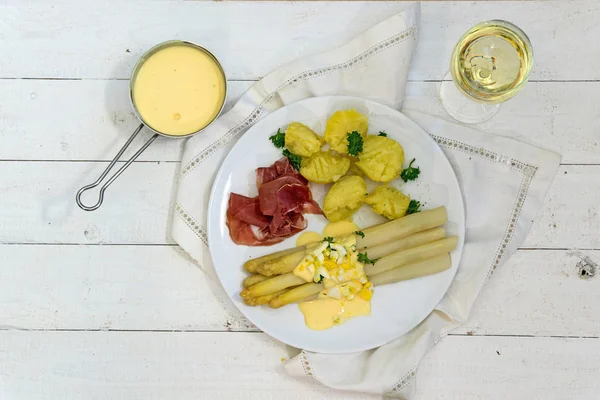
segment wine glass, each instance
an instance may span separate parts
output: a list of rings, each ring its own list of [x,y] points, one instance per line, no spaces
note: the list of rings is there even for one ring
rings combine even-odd
[[[513,97],[526,83],[533,64],[533,48],[527,35],[518,27],[506,21],[498,20],[491,20],[477,24],[464,34],[454,48],[450,62],[450,70],[446,75],[440,86],[440,98],[445,109],[455,119],[464,123],[478,123],[487,120],[496,114],[501,103]]]

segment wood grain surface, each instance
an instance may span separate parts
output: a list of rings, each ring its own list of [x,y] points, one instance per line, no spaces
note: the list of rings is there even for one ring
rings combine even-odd
[[[171,213],[182,142],[159,139],[107,192],[104,207],[90,214],[76,208],[73,195],[80,186],[95,179],[138,123],[130,109],[126,82],[136,58],[155,43],[172,38],[186,38],[206,45],[222,60],[229,79],[228,107],[259,78],[286,62],[335,47],[407,6],[401,2],[293,2],[127,1],[95,2],[6,0],[0,4],[0,323],[0,399],[366,399],[366,395],[338,392],[285,375],[281,362],[293,355],[292,350],[259,332],[227,300],[219,287],[175,245],[170,235]],[[424,361],[416,377],[419,399],[551,399],[590,400],[600,389],[597,373],[600,362],[600,278],[581,273],[582,262],[600,262],[600,81],[600,54],[594,44],[600,35],[600,3],[591,0],[562,2],[526,1],[424,2],[418,44],[404,106],[446,116],[437,98],[439,82],[448,68],[449,53],[458,37],[473,24],[492,17],[510,20],[525,29],[534,44],[535,64],[530,83],[492,119],[477,128],[545,146],[563,154],[563,163],[524,245],[486,285],[466,324],[444,339]]]

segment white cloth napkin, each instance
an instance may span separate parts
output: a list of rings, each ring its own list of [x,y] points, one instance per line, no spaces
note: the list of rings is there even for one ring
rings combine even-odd
[[[377,349],[344,355],[319,354],[304,351],[286,363],[285,368],[290,374],[319,382],[333,388],[388,395],[401,398],[412,398],[414,394],[414,376],[420,361],[433,346],[452,329],[466,320],[480,290],[490,276],[524,240],[539,209],[560,161],[560,155],[514,140],[487,134],[413,110],[402,110],[438,142],[451,162],[459,179],[466,206],[466,238],[463,256],[454,283],[436,309],[418,326],[402,337]],[[377,25],[342,47],[320,55],[293,62],[276,70],[255,84],[228,113],[219,118],[206,132],[191,139],[186,143],[176,201],[173,228],[173,238],[208,274],[215,276],[207,245],[205,225],[209,194],[214,175],[223,159],[237,139],[258,119],[283,106],[305,98],[327,95],[351,95],[371,99],[401,109],[409,65],[415,45],[420,8],[418,4],[412,4],[404,11]]]

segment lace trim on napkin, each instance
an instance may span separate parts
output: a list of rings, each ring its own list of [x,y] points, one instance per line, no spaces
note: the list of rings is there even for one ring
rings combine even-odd
[[[403,388],[414,378],[416,370],[416,365],[398,381],[392,388],[385,392],[385,397],[392,397],[396,398],[400,395]]]
[[[300,357],[300,361],[304,372],[307,377],[315,379],[315,376],[314,369],[305,352],[301,350]]]
[[[418,365],[415,365],[412,369],[407,372],[395,385],[384,393],[384,397],[399,398],[404,398],[401,392],[406,386],[415,376]],[[434,338],[434,348],[438,344],[440,340],[448,335],[449,331],[450,331],[455,327],[449,327],[442,329],[439,335]]]
[[[205,230],[199,222],[179,203],[177,203],[176,208],[177,213],[180,217],[185,223],[201,240],[207,247],[208,245],[207,234]]]
[[[522,174],[521,184],[516,196],[515,201],[505,233],[496,252],[492,265],[489,269],[486,281],[490,278],[496,268],[504,258],[506,253],[506,249],[513,236],[516,224],[518,220],[530,186],[531,182],[537,171],[538,167],[490,151],[450,139],[438,136],[431,135],[440,146],[451,150],[456,150],[480,157],[492,162],[508,165],[512,169],[518,171]]]
[[[439,146],[451,150],[455,150],[479,157],[494,163],[499,163],[507,165],[512,169],[520,172],[522,176],[520,185],[505,233],[498,247],[492,263],[488,270],[485,282],[487,282],[506,255],[506,249],[513,236],[516,224],[520,216],[531,183],[537,171],[538,167],[499,154],[485,149],[481,147],[472,146],[465,143],[435,135],[431,135]],[[385,393],[388,397],[398,397],[406,386],[414,376],[417,367],[416,365]],[[441,339],[447,335],[447,331],[443,331],[435,338],[434,343],[437,344]]]

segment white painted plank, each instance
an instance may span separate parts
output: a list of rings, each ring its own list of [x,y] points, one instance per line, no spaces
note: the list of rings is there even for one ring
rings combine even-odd
[[[281,374],[280,358],[289,356],[286,348],[259,333],[184,332],[30,332],[17,329],[65,329],[254,330],[228,302],[215,295],[219,290],[178,248],[170,246],[74,246],[2,245],[0,253],[0,398],[283,398],[366,398],[306,385]],[[31,77],[91,78],[87,81],[38,81],[0,80],[3,99],[0,109],[0,159],[37,159],[68,160],[109,159],[136,124],[128,106],[126,82],[100,79],[126,78],[137,56],[154,43],[173,37],[191,38],[212,48],[223,61],[231,79],[256,79],[289,60],[335,47],[405,6],[399,3],[297,3],[127,2],[101,3],[59,1],[26,3],[10,0],[0,5],[0,78]],[[105,207],[94,213],[81,212],[74,204],[74,191],[100,174],[105,163],[65,163],[1,162],[0,167],[0,242],[67,243],[171,243],[169,222],[177,163],[139,163],[108,189]],[[461,399],[590,399],[600,390],[595,379],[600,351],[598,339],[518,338],[451,336],[424,361],[418,375],[420,398]],[[410,79],[441,79],[453,44],[465,29],[484,18],[506,18],[524,27],[535,45],[536,63],[532,78],[541,80],[598,79],[599,54],[587,51],[600,30],[596,23],[600,8],[594,1],[555,3],[536,2],[492,4],[424,4],[420,42]],[[594,305],[599,302],[598,279],[580,280],[575,271],[577,259],[564,250],[520,252],[495,274],[476,303],[470,320],[456,334],[598,336],[600,328]],[[483,128],[547,145],[564,153],[564,163],[598,163],[597,120],[596,83],[531,83]],[[597,248],[599,167],[564,166],[561,170],[525,245],[529,247]],[[143,160],[177,161],[181,142],[154,144]],[[437,113],[436,83],[412,83],[407,96],[418,96]],[[250,83],[233,83],[230,101],[236,99]],[[600,251],[584,252],[598,262]],[[587,54],[575,69],[571,63]]]
[[[110,243],[172,243],[169,223],[179,163],[134,163],[106,191],[103,206],[93,212],[82,211],[75,203],[75,195],[79,188],[96,180],[109,163],[49,162],[0,162],[0,191],[1,195],[0,230],[0,243],[81,243],[85,244]],[[97,191],[85,193],[83,199],[86,204],[95,204],[98,198]]]
[[[253,331],[257,330],[235,308],[217,283],[213,282],[177,247],[137,246],[6,246],[0,246],[0,259],[5,260],[0,271],[0,328],[25,329],[157,330],[218,331]],[[509,262],[496,272],[479,297],[467,323],[452,333],[478,335],[597,336],[600,332],[596,303],[600,303],[600,276],[586,280],[579,278],[576,265],[579,259],[565,251],[519,251]],[[600,264],[600,251],[587,251],[587,255]]]
[[[198,42],[213,50],[223,63],[230,79],[255,79],[292,60],[339,46],[375,24],[407,6],[401,2],[230,2],[124,1],[105,4],[62,0],[50,2],[37,1],[33,8],[28,1],[8,0],[0,8],[0,77],[127,78],[136,59],[149,47],[164,40],[182,38]],[[420,41],[410,77],[417,80],[441,79],[446,72],[450,53],[457,40],[471,26],[486,19],[499,18],[511,21],[522,27],[532,39],[535,53],[535,65],[531,79],[554,80],[579,80],[600,79],[600,73],[596,67],[600,62],[600,54],[589,47],[600,34],[600,26],[596,23],[600,10],[600,5],[594,0],[563,2],[532,1],[520,2],[423,2]]]
[[[74,195],[81,186],[95,180],[107,163],[53,162],[0,162],[0,186],[2,210],[0,214],[0,243],[80,243],[84,244],[103,243],[129,244],[144,243],[156,244],[173,243],[170,232],[170,219],[179,163],[134,163],[106,192],[105,203],[99,210],[92,212],[81,211],[74,202]],[[524,247],[559,248],[600,248],[598,236],[600,193],[600,165],[580,166],[566,165],[560,168],[541,210],[525,243]],[[90,195],[88,203],[94,203],[97,199]]]
[[[373,4],[362,2],[345,4],[313,2],[252,3],[248,2],[221,3],[206,1],[185,2],[173,1],[148,2],[144,1],[114,1],[109,5],[61,0],[50,3],[39,1],[32,7],[17,0],[10,0],[0,11],[2,16],[0,51],[3,55],[0,67],[0,77],[128,78],[135,62],[147,49],[160,42],[172,39],[182,39],[194,41],[212,50],[222,63],[229,79],[254,79],[263,76],[274,68],[299,57],[318,53],[345,43],[363,31],[406,7],[404,3],[392,2]],[[24,62],[23,56],[45,61],[41,63]]]
[[[286,347],[259,333],[227,333],[89,332],[28,332],[2,331],[0,335],[0,397],[45,399],[86,397],[92,399],[161,399],[165,398],[188,399],[208,398],[223,399],[297,399],[316,398],[339,399],[367,399],[365,395],[333,391],[287,377],[281,369],[281,358],[289,357]],[[596,377],[600,356],[600,339],[523,338],[505,337],[450,337],[443,340],[424,360],[416,375],[418,399],[480,399],[493,400],[518,399],[587,400],[595,397],[600,385]]]
[[[600,339],[527,338],[505,337],[460,337],[452,336],[443,340],[423,361],[417,373],[418,400],[432,399],[455,400],[526,400],[588,400],[597,398],[600,382],[596,379],[600,357]]]
[[[453,334],[488,335],[576,336],[600,336],[600,322],[596,305],[600,303],[600,275],[587,279],[580,277],[577,264],[582,259],[571,251],[557,250],[543,250],[529,251],[521,250],[511,257],[507,263],[497,270],[487,283],[474,305],[469,318],[465,324],[453,332]],[[600,264],[600,251],[582,251],[583,255]]]
[[[537,216],[523,247],[548,248],[584,248],[600,249],[600,238],[597,234],[600,230],[600,198],[600,166],[561,166],[547,194],[540,212]]]
[[[139,124],[139,120],[134,116],[129,100],[128,81],[118,80],[19,80],[0,80],[0,91],[2,99],[0,106],[0,140],[3,144],[0,149],[0,160],[111,160]],[[161,138],[144,153],[138,160],[179,161],[183,140]],[[252,83],[243,81],[228,82],[228,97],[225,112],[233,105]],[[130,146],[122,159],[127,159],[153,134],[146,129]]]
[[[600,58],[600,54],[595,54],[578,64],[578,68],[573,68],[573,60],[581,59],[580,54],[588,54],[590,40],[599,35],[600,29],[596,21],[600,15],[600,4],[594,0],[581,0],[558,2],[541,0],[537,1],[475,2],[468,1],[450,2],[423,2],[419,42],[409,78],[417,80],[440,79],[449,71],[449,61],[452,50],[458,40],[466,31],[479,22],[495,19],[507,20],[519,26],[529,37],[534,49],[534,64],[530,79],[537,80],[583,80],[600,79],[600,74],[596,66]]]
[[[0,159],[23,160],[111,160],[138,122],[130,108],[126,81],[85,80],[81,81],[25,80],[0,80],[0,91],[4,100],[0,108]],[[563,162],[581,164],[600,163],[600,138],[595,135],[599,127],[596,116],[600,113],[600,101],[590,101],[599,97],[600,82],[530,82],[517,97],[506,103],[492,120],[477,126],[482,130],[507,136],[554,149],[563,155]],[[407,87],[405,107],[423,110],[443,118],[449,118],[438,99],[438,82],[410,82]],[[178,161],[183,141],[161,139],[142,155],[141,160]],[[253,82],[231,81],[229,85],[228,107],[232,105]],[[135,150],[148,135],[131,144]]]
[[[5,245],[0,247],[0,259],[4,260],[0,269],[0,328],[31,329],[90,329],[145,330],[207,330],[212,331],[243,330],[256,330],[237,310],[224,293],[219,283],[213,281],[176,246],[61,246]]]
[[[529,82],[514,98],[501,105],[499,112],[491,120],[472,126],[482,131],[509,137],[555,151],[562,155],[562,164],[596,164],[600,162],[600,137],[597,132],[600,128],[600,123],[597,116],[600,115],[600,101],[592,100],[600,97],[600,82]],[[406,96],[403,107],[423,111],[453,121],[439,101],[439,83],[412,82],[407,85]]]
[[[346,399],[365,399],[364,395],[338,392],[315,385],[310,385],[284,375],[281,360],[289,357],[289,349],[260,333],[229,333],[107,332],[34,332],[0,331],[0,399],[68,399],[72,398],[129,400],[134,399],[282,399],[297,400],[309,398]]]

